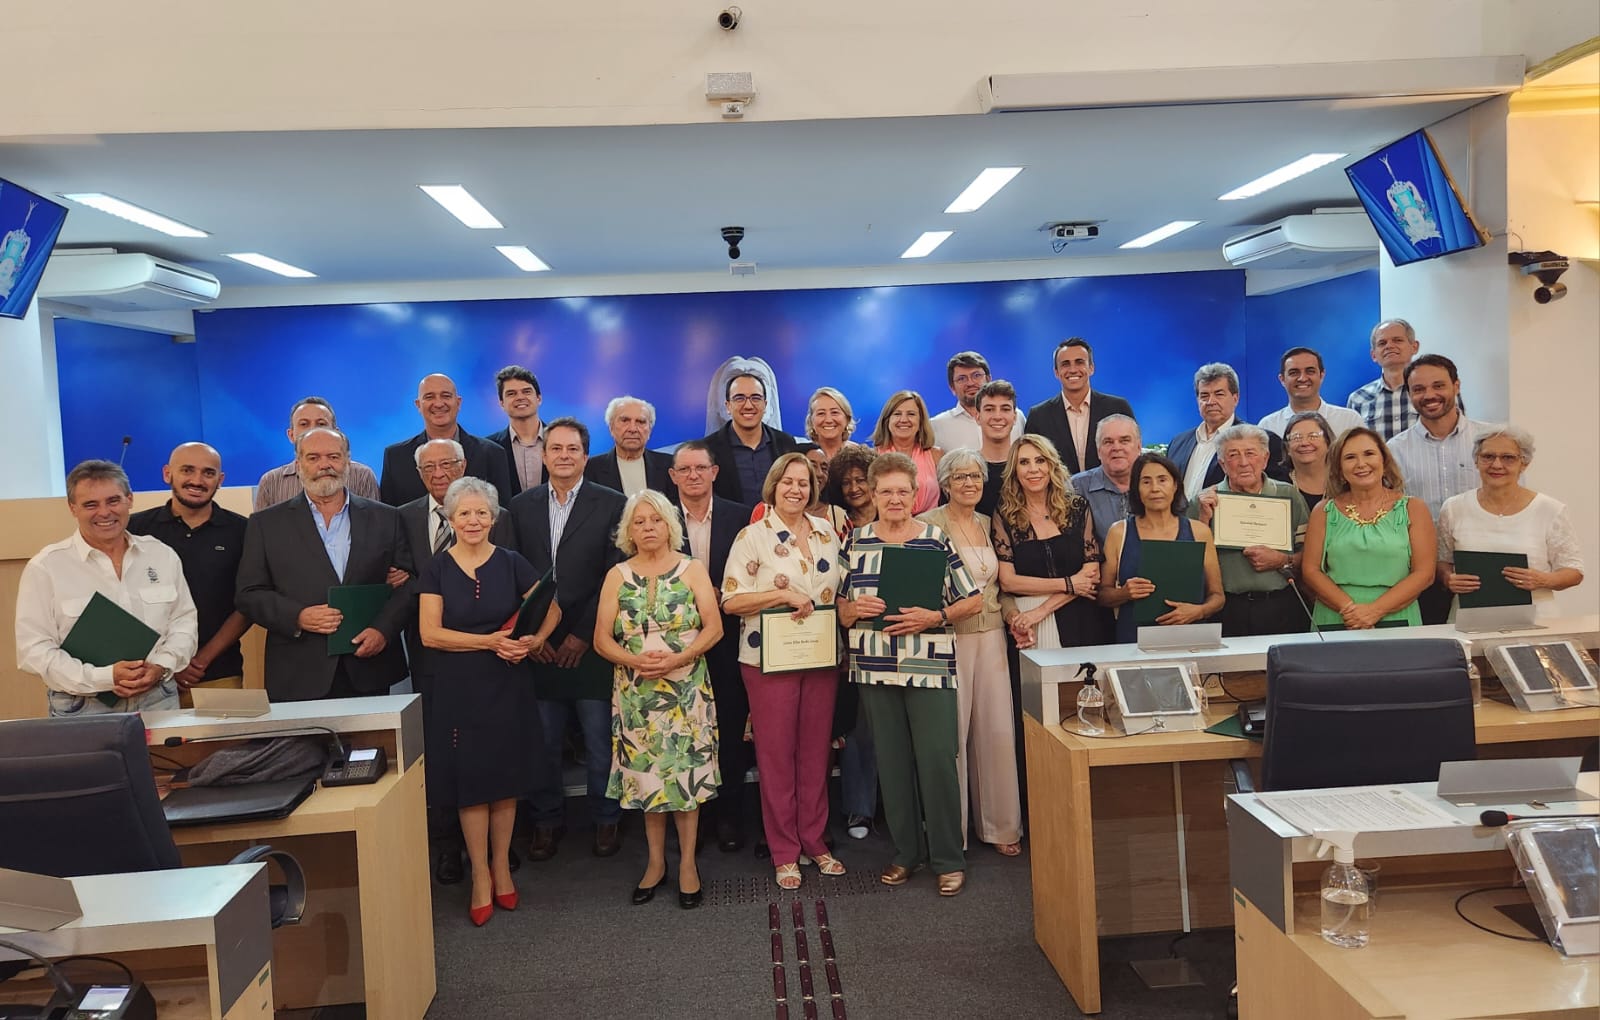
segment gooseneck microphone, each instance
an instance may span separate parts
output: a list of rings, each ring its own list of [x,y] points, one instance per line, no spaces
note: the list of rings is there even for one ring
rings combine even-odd
[[[1551,815],[1544,814],[1536,815],[1517,815],[1498,810],[1484,810],[1479,816],[1480,824],[1487,827],[1501,827],[1513,822],[1522,821],[1538,821],[1556,819],[1594,818],[1600,816],[1593,813]]]
[[[121,443],[121,450],[119,455],[118,466],[123,467],[128,450],[131,444],[132,439],[132,435],[123,435]]]

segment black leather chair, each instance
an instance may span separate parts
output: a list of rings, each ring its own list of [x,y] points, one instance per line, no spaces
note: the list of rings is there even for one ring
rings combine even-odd
[[[104,714],[89,716],[0,721],[0,834],[0,867],[58,877],[70,877],[179,868],[183,865],[160,805],[140,717],[132,714]],[[305,907],[305,880],[299,864],[290,854],[257,845],[236,856],[230,863],[274,862],[284,874],[287,884],[268,887],[273,928],[298,921]]]

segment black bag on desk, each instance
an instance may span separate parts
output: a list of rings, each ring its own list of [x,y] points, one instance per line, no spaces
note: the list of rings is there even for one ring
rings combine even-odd
[[[221,748],[187,771],[188,787],[171,790],[161,805],[169,826],[176,827],[247,820],[284,818],[309,796],[327,765],[327,748],[322,738],[290,736],[248,742]]]
[[[249,820],[278,819],[286,817],[308,797],[317,784],[314,777],[228,786],[190,787],[171,790],[162,803],[162,809],[169,826],[173,828]]]

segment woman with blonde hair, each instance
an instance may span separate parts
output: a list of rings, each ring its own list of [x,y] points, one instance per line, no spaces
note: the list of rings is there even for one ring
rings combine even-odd
[[[917,487],[912,513],[921,513],[938,505],[940,497],[936,466],[943,453],[936,445],[930,416],[923,398],[915,391],[903,390],[890,395],[881,412],[871,441],[879,453],[894,452],[907,456],[915,465]]]
[[[1014,596],[1017,609],[1006,621],[1019,648],[1056,648],[1099,643],[1104,636],[1102,617],[1096,603],[1101,555],[1087,499],[1073,491],[1064,464],[1050,439],[1028,432],[1011,447],[992,526],[1000,589]]]
[[[850,402],[842,392],[830,386],[818,387],[809,400],[805,431],[806,436],[821,450],[828,461],[832,461],[844,446],[851,443],[851,437],[857,424]]]

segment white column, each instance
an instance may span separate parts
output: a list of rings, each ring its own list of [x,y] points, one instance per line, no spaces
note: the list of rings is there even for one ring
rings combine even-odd
[[[36,299],[23,319],[0,318],[0,379],[4,379],[10,411],[9,435],[0,446],[0,499],[29,498],[65,494],[61,423],[52,316],[41,313]]]

